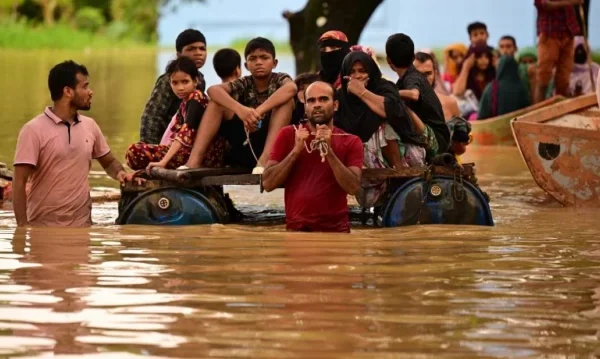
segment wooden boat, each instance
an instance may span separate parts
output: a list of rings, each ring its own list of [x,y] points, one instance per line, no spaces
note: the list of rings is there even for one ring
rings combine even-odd
[[[521,154],[537,184],[564,206],[600,207],[600,111],[595,93],[587,95],[564,101],[517,118],[511,122],[513,133]]]
[[[494,225],[487,199],[483,192],[477,187],[473,164],[466,164],[462,166],[438,166],[407,168],[399,170],[389,169],[367,169],[363,171],[363,181],[385,181],[388,185],[384,203],[375,210],[374,222],[381,226],[392,227],[415,224],[453,224]],[[224,223],[236,221],[237,212],[227,194],[223,192],[223,185],[261,185],[261,176],[250,174],[248,170],[232,168],[212,169],[198,169],[179,171],[153,168],[150,173],[150,179],[141,185],[129,182],[122,187],[117,224],[182,225]]]
[[[506,114],[491,118],[471,122],[472,128],[471,134],[473,138],[472,145],[490,145],[513,146],[515,143],[511,130],[510,121],[517,117],[531,112],[557,103],[565,99],[563,96],[555,96],[537,104]]]

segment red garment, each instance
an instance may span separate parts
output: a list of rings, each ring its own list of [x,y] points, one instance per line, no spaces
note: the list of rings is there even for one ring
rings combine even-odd
[[[538,12],[537,21],[537,35],[544,34],[550,37],[555,38],[562,38],[566,37],[570,38],[579,35],[581,31],[575,11],[575,7],[571,6],[550,10],[545,8],[546,3],[551,0],[534,0],[534,4],[536,7]]]
[[[318,149],[309,154],[305,149],[297,158],[285,183],[285,200],[286,226],[288,230],[299,231],[334,232],[350,232],[350,227],[347,194],[338,183],[327,160],[322,162]],[[334,127],[332,141],[332,149],[335,154],[345,166],[362,168],[363,162],[363,145],[358,137],[346,133],[340,129]],[[269,160],[282,162],[293,149],[295,142],[295,130],[293,126],[287,126],[281,130],[274,144]],[[315,137],[311,135],[306,141],[307,146]]]

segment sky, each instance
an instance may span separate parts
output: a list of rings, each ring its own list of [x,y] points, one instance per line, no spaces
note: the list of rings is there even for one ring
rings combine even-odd
[[[520,47],[533,46],[536,40],[535,27],[536,11],[532,0],[420,0],[416,1],[400,0],[385,0],[373,15],[362,34],[359,44],[373,46],[378,51],[384,50],[385,41],[391,33],[404,32],[412,37],[417,48],[439,48],[454,42],[469,42],[466,28],[469,22],[481,21],[487,24],[490,35],[490,44],[495,45],[501,36],[508,34],[515,36]],[[164,46],[173,46],[178,33],[189,27],[196,28],[205,34],[209,46],[214,45],[227,45],[236,39],[247,39],[257,36],[261,36],[284,42],[289,39],[289,28],[287,22],[281,15],[284,10],[298,11],[304,7],[306,0],[267,0],[257,1],[235,0],[205,0],[204,3],[182,4],[177,6],[175,11],[165,9],[159,23],[159,43]],[[590,43],[593,48],[600,48],[600,0],[592,0],[590,8]]]

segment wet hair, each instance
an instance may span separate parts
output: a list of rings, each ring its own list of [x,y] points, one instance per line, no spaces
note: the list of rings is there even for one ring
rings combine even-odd
[[[387,39],[385,47],[386,49],[386,54],[389,59],[394,66],[403,68],[408,67],[411,65],[415,57],[414,51],[414,44],[412,40],[408,35],[401,33],[392,35]]]
[[[515,48],[517,47],[516,39],[513,36],[509,35],[505,35],[500,38],[500,41],[504,40],[508,40],[512,42]]]
[[[62,99],[64,87],[68,87],[75,89],[77,82],[77,73],[81,74],[85,76],[89,75],[87,68],[83,65],[78,64],[71,60],[68,60],[56,65],[50,70],[48,78],[48,86],[52,100],[57,101]]]
[[[480,22],[474,22],[470,24],[469,24],[467,28],[467,30],[470,37],[472,33],[473,32],[477,30],[485,30],[487,33],[487,27],[484,23]]]
[[[177,36],[176,43],[176,51],[181,53],[184,47],[197,42],[203,42],[206,46],[206,39],[204,35],[200,31],[193,29],[186,29]]]
[[[319,75],[315,73],[302,73],[297,76],[294,81],[297,87],[299,88],[303,86],[309,85],[319,80]]]
[[[221,49],[216,52],[213,58],[213,65],[216,72],[218,76],[222,79],[232,76],[237,68],[241,68],[241,57],[239,53],[233,49],[228,48],[224,49]]]
[[[198,80],[199,76],[198,70],[194,61],[189,58],[185,56],[182,56],[168,63],[165,71],[169,77],[177,72],[182,72],[188,74],[194,80]]]
[[[257,50],[263,50],[268,53],[272,55],[275,60],[276,54],[275,48],[272,42],[265,38],[261,37],[257,37],[249,41],[246,46],[244,52],[244,58],[247,58],[249,54]]]

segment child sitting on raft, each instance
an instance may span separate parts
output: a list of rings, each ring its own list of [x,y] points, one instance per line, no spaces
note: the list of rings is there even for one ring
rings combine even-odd
[[[174,169],[186,163],[189,158],[199,125],[209,100],[202,91],[196,88],[200,79],[195,62],[186,57],[180,57],[167,65],[166,72],[169,77],[171,87],[176,96],[182,100],[178,110],[163,137],[160,144],[156,145],[141,142],[130,145],[126,153],[127,166],[135,170],[149,169],[155,167]],[[204,167],[222,167],[225,148],[225,143],[222,139],[213,143],[211,150],[204,160]]]

